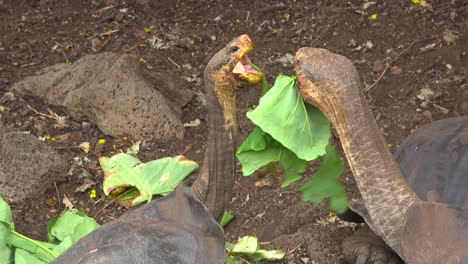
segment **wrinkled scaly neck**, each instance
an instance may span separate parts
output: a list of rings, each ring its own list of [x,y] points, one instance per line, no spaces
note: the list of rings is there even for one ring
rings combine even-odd
[[[229,78],[225,78],[221,75],[205,72],[205,84],[207,97],[208,119],[209,131],[207,148],[203,165],[198,178],[194,183],[192,187],[195,192],[208,208],[215,219],[219,219],[222,215],[225,208],[231,199],[231,194],[235,177],[235,140],[237,133],[235,95],[236,86]]]
[[[342,90],[342,94],[336,97],[323,98],[319,106],[333,124],[339,135],[345,154],[365,203],[374,231],[382,237],[391,248],[401,255],[400,242],[400,236],[403,228],[406,211],[411,204],[418,199],[401,174],[399,168],[393,158],[366,101],[360,91],[358,83],[351,83],[352,88]],[[307,89],[303,89],[303,97],[307,100]]]

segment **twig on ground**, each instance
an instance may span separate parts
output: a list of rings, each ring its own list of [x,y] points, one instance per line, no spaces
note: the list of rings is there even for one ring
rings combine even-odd
[[[279,3],[277,4],[260,9],[257,11],[259,15],[260,14],[261,14],[269,12],[273,12],[283,10],[287,8],[285,4],[283,3]]]
[[[364,87],[364,92],[366,93],[372,89],[382,78],[388,69],[391,63],[387,63],[385,68],[384,70],[375,82],[371,85],[365,88]]]
[[[296,251],[301,245],[302,244],[299,244],[291,250],[288,251],[287,254],[290,254]]]
[[[97,216],[106,208],[111,204],[116,201],[116,200],[120,198],[125,194],[127,193],[125,192],[123,192],[123,193],[114,198],[106,204],[94,215],[93,216],[94,219],[97,219]]]
[[[241,184],[236,181],[235,184],[237,185],[243,190],[248,193],[249,192],[248,189],[247,189],[241,185]]]
[[[39,115],[50,118],[57,120],[60,118],[57,116],[48,115],[40,112],[33,108],[29,105],[26,106],[33,111],[38,115]]]
[[[144,41],[138,41],[137,43],[133,45],[128,48],[122,48],[120,52],[123,53],[128,53],[134,50],[140,46],[143,42]]]
[[[59,213],[61,210],[62,201],[60,192],[58,187],[55,181],[53,181],[53,184],[55,188],[58,202],[59,207],[58,208]]]
[[[180,69],[182,67],[178,64],[173,60],[169,57],[166,58],[178,68]]]

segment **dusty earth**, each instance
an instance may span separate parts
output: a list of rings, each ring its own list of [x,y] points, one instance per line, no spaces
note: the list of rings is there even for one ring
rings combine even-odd
[[[9,90],[12,84],[46,66],[63,62],[72,63],[87,54],[106,51],[133,53],[152,70],[169,72],[185,80],[186,86],[181,88],[198,92],[202,91],[202,72],[211,55],[236,35],[248,33],[257,45],[252,55],[254,62],[265,70],[270,84],[280,72],[289,74],[293,71],[287,54],[293,55],[298,48],[304,46],[322,47],[346,56],[354,62],[361,74],[373,112],[391,148],[395,149],[415,128],[438,119],[468,114],[467,54],[468,48],[466,31],[468,7],[462,0],[440,1],[427,0],[428,6],[414,5],[411,0],[391,1],[303,1],[297,0],[272,1],[184,1],[180,0],[162,1],[139,0],[135,1],[102,0],[87,1],[56,1],[0,0],[0,98]],[[131,139],[108,137],[86,120],[69,120],[66,127],[57,128],[55,119],[36,114],[32,109],[51,116],[67,116],[66,110],[45,103],[37,98],[16,98],[9,101],[0,101],[0,115],[5,125],[43,137],[50,136],[46,142],[55,148],[68,160],[71,170],[45,192],[21,203],[11,202],[17,230],[34,238],[46,239],[46,222],[59,214],[64,207],[62,201],[65,195],[78,208],[84,208],[101,223],[113,220],[127,209],[106,198],[102,192],[102,173],[97,163],[97,154],[111,155],[120,149],[124,150],[132,144]],[[227,238],[233,242],[239,236],[256,234],[266,247],[280,247],[287,252],[286,259],[277,263],[343,263],[339,244],[353,230],[333,221],[325,204],[315,205],[303,203],[295,185],[282,190],[275,184],[261,187],[256,185],[257,177],[242,177],[239,171],[231,208],[237,218],[226,229]],[[161,142],[146,140],[138,156],[144,161],[182,153],[201,164],[207,138],[206,111],[195,98],[184,108],[183,123],[199,118],[202,122],[200,126],[186,128],[184,139]],[[260,90],[258,86],[240,91],[238,109],[241,137],[245,138],[253,127],[244,113],[258,101]],[[96,154],[85,155],[76,146],[85,141],[90,141],[94,147],[99,139],[106,139],[106,143],[95,150]],[[349,171],[341,179],[352,197],[359,195]],[[96,198],[90,198],[89,189],[83,193],[74,191],[84,183],[96,183],[91,187],[98,191]],[[317,166],[312,166],[306,176],[311,176]],[[155,40],[152,47],[147,38]]]

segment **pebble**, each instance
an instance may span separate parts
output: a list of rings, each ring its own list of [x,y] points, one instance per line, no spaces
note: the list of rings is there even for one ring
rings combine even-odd
[[[424,116],[431,120],[432,120],[432,113],[428,110],[424,110],[422,113]]]

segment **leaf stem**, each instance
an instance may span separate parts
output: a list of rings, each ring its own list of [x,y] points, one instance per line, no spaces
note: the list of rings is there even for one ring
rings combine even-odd
[[[59,255],[52,250],[37,242],[40,242],[25,236],[13,230],[11,230],[11,234],[14,235],[15,235],[33,244],[42,249],[51,255],[55,258]],[[12,243],[15,247],[24,249],[19,245],[15,245],[15,243]],[[29,252],[32,253],[34,252]]]

